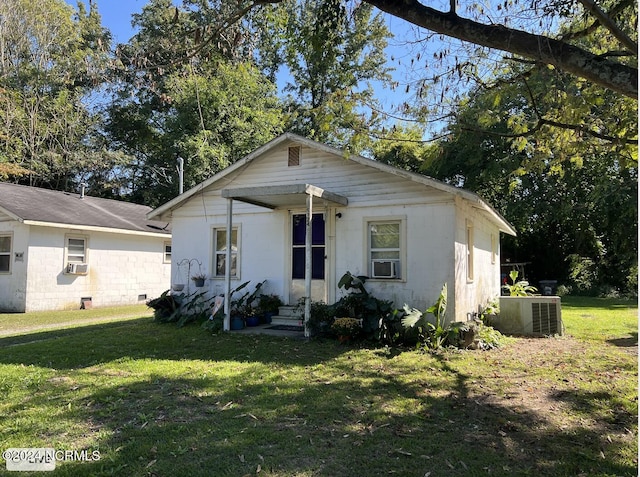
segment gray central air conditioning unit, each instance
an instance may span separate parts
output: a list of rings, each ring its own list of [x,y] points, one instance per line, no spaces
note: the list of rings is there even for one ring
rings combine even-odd
[[[379,259],[377,260],[373,260],[371,265],[372,271],[372,278],[397,278],[397,270],[396,261],[392,260],[383,260]]]
[[[537,336],[562,335],[564,331],[561,316],[561,299],[557,296],[531,296],[523,297],[501,296],[500,301],[500,313],[491,323],[493,327],[502,333],[507,334]]]
[[[84,263],[68,263],[66,273],[69,274],[82,275],[86,275],[88,272],[88,264]]]

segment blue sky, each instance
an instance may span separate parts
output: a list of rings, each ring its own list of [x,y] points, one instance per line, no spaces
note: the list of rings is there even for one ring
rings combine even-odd
[[[390,41],[386,51],[389,58],[389,67],[396,68],[393,73],[394,80],[398,82],[398,87],[393,90],[374,85],[376,91],[376,95],[384,110],[389,111],[404,101],[413,102],[413,90],[406,94],[406,84],[414,81],[425,73],[423,68],[417,71],[407,66],[411,64],[411,56],[416,54],[416,48],[422,48],[422,46],[408,46],[408,44],[424,34],[417,32],[417,28],[409,26],[406,22],[385,14],[385,19],[390,30],[396,37]],[[111,31],[114,44],[127,42],[134,33],[131,24],[131,14],[140,13],[149,0],[96,0],[99,12],[102,18],[103,25]],[[65,0],[70,6],[77,7],[78,0]],[[89,0],[80,0],[88,6]]]
[[[114,43],[123,43],[127,42],[133,33],[131,26],[131,15],[134,13],[139,13],[148,0],[98,0],[97,4],[99,12],[102,18],[103,25],[110,30],[114,38]],[[76,8],[78,1],[74,0],[66,0],[66,3]],[[81,0],[88,5],[88,0]]]

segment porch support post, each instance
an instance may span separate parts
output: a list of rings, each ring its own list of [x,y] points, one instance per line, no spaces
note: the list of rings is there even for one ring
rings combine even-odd
[[[223,331],[229,331],[230,329],[231,310],[230,308],[231,290],[231,279],[232,241],[232,227],[233,205],[233,198],[227,198],[227,215],[226,238],[225,276],[225,280],[224,311],[225,315],[223,323]]]
[[[312,234],[313,202],[312,195],[308,194],[306,198],[307,209],[306,214],[305,254],[305,297],[304,320],[304,334],[307,339],[310,335],[309,324],[311,309],[311,290],[312,268]]]

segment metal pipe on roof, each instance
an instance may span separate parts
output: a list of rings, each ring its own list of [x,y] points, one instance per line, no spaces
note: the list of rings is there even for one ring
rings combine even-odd
[[[183,192],[184,186],[184,160],[182,157],[178,157],[177,160],[178,164],[179,180],[179,192],[180,196]]]

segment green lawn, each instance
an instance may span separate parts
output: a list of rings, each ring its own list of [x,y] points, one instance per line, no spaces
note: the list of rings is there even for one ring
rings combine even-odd
[[[628,302],[571,298],[562,300],[567,336],[560,338],[514,339],[501,349],[490,351],[449,351],[436,354],[341,345],[332,341],[302,341],[276,337],[229,334],[213,336],[195,325],[182,328],[154,323],[146,310],[107,313],[121,318],[102,321],[98,309],[68,315],[46,314],[35,321],[50,328],[59,323],[65,328],[33,330],[28,315],[0,315],[0,393],[0,450],[12,447],[52,447],[59,450],[99,450],[98,462],[62,462],[50,476],[180,476],[345,476],[388,475],[415,476],[637,476],[637,306]],[[9,334],[11,318],[26,334]],[[79,326],[69,328],[69,316],[77,317]]]
[[[138,318],[149,314],[147,306],[143,304],[127,306],[81,310],[74,310],[55,312],[43,312],[0,314],[0,336],[21,335],[37,332],[42,330],[81,327],[90,324],[105,323],[115,321]]]

